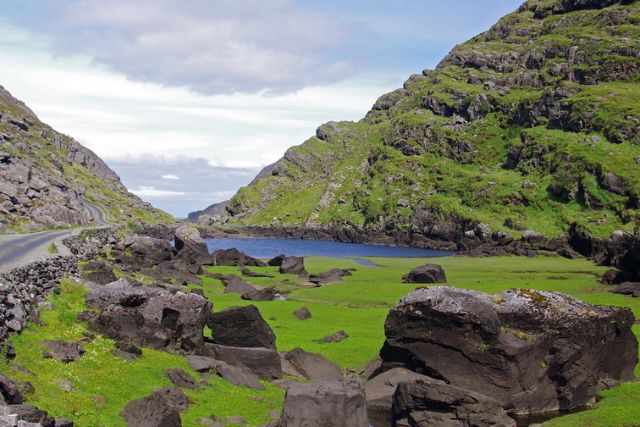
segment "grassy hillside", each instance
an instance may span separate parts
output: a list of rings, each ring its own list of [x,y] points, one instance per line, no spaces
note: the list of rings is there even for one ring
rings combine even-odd
[[[469,230],[505,231],[516,236],[528,228],[550,236],[562,235],[575,220],[596,235],[606,236],[616,229],[632,231],[640,210],[640,8],[639,2],[530,0],[486,32],[455,48],[436,68],[410,77],[402,88],[381,97],[361,122],[327,122],[305,144],[289,149],[270,175],[237,192],[227,207],[234,222],[250,225],[271,226],[336,227],[354,226],[390,234],[409,232],[438,238],[442,229],[455,229],[459,234]]]

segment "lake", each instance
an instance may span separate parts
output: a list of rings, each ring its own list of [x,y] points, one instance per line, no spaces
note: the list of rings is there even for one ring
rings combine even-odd
[[[211,238],[206,240],[210,252],[220,249],[235,248],[254,258],[272,258],[283,253],[289,256],[323,256],[337,258],[347,258],[366,265],[375,265],[369,261],[357,259],[359,257],[380,257],[415,258],[451,256],[453,252],[413,248],[388,246],[365,244],[345,243],[329,241],[261,238]]]

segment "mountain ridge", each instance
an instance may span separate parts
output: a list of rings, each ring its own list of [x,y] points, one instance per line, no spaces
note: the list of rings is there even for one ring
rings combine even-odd
[[[316,229],[358,229],[381,234],[408,236],[408,240],[447,241],[482,239],[496,231],[519,237],[529,229],[553,238],[566,233],[575,221],[597,236],[607,236],[617,229],[632,232],[640,207],[640,8],[636,1],[529,0],[485,32],[454,48],[436,68],[410,77],[403,87],[380,97],[360,122],[329,122],[319,127],[314,137],[286,151],[284,156],[228,202],[226,222],[253,227]]]

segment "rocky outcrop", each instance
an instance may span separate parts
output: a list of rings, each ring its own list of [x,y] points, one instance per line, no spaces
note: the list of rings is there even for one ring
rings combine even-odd
[[[120,414],[126,420],[128,427],[182,427],[180,412],[185,411],[188,407],[189,401],[187,396],[177,388],[170,388],[166,387],[153,393],[149,396],[129,403]]]
[[[178,292],[173,294],[162,288],[147,286],[134,287],[128,284],[124,278],[110,284],[91,290],[87,296],[87,304],[99,310],[98,315],[89,323],[93,328],[111,338],[129,340],[137,345],[177,352],[194,353],[202,350],[204,342],[203,330],[211,313],[211,303],[198,294]]]
[[[262,317],[257,307],[252,305],[241,307],[233,307],[211,314],[207,320],[207,325],[212,331],[212,341],[217,344],[239,347],[260,347],[274,349],[276,348],[276,337],[273,331]]]
[[[307,384],[298,383],[291,386],[286,393],[280,424],[281,427],[296,427],[300,426],[315,427],[369,427],[366,402],[362,383],[352,379],[315,382]]]
[[[438,284],[446,283],[447,281],[445,273],[441,266],[434,264],[429,264],[414,268],[402,278],[404,283],[415,283]]]
[[[513,290],[494,296],[474,291],[443,287],[434,287],[414,291],[402,299],[391,311],[385,323],[386,341],[380,353],[385,371],[399,366],[437,379],[464,390],[482,394],[498,402],[512,414],[535,414],[576,409],[593,404],[599,390],[634,378],[633,371],[638,361],[638,344],[631,330],[634,320],[631,310],[624,308],[594,306],[562,294],[524,290]]]

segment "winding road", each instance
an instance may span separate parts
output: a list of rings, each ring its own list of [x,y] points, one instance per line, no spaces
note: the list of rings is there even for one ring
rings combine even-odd
[[[89,228],[95,228],[110,227],[114,225],[106,220],[105,213],[99,208],[85,202],[84,204],[87,216],[93,226],[89,227],[66,230],[55,230],[26,234],[22,234],[0,235],[0,274],[20,266],[56,255],[49,252],[50,245],[54,242],[59,254],[66,255],[70,254],[67,248],[63,245],[62,241],[67,238],[77,234],[83,230]]]

